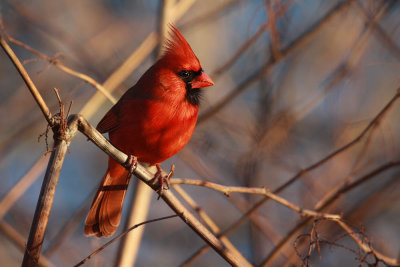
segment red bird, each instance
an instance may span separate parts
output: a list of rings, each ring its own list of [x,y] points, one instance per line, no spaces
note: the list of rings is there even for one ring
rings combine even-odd
[[[213,81],[204,73],[199,61],[185,39],[175,27],[171,25],[171,38],[166,42],[164,55],[152,66],[148,69],[134,86],[130,88],[108,112],[97,126],[97,130],[102,133],[109,133],[109,138],[112,144],[125,153],[136,157],[137,161],[154,165],[160,170],[159,164],[174,155],[184,147],[191,137],[196,124],[201,93],[201,88],[213,85]],[[115,232],[120,222],[122,207],[130,176],[129,172],[122,166],[110,157],[107,171],[97,192],[85,222],[84,235],[109,236]]]

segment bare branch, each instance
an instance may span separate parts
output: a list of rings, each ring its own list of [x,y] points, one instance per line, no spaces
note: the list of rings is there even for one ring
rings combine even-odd
[[[223,193],[227,196],[234,192],[239,193],[254,194],[263,195],[295,211],[302,216],[311,217],[317,217],[329,219],[334,220],[339,220],[341,217],[335,214],[329,214],[321,213],[306,209],[304,209],[275,194],[270,192],[267,188],[243,187],[231,186],[227,186],[205,181],[189,179],[181,179],[175,178],[170,181],[171,184],[184,184],[201,186],[215,190]]]
[[[26,267],[36,266],[39,259],[41,250],[48,221],[60,173],[68,145],[66,140],[56,139],[54,145],[54,149],[51,155],[46,173],[43,181],[41,190],[37,204],[29,236],[22,266],[28,266]]]
[[[373,254],[375,257],[389,265],[394,266],[398,266],[400,265],[400,261],[393,258],[388,257],[377,251],[370,246],[365,244],[354,232],[346,223],[340,220],[336,221],[350,236],[357,244],[359,248],[361,248],[364,252]]]

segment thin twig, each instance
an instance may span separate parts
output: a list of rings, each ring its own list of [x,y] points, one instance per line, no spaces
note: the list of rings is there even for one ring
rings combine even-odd
[[[20,46],[50,63],[66,73],[78,78],[90,84],[94,87],[113,103],[117,103],[117,99],[110,94],[102,85],[91,77],[87,75],[74,70],[64,65],[57,60],[57,59],[49,57],[48,56],[29,46],[9,36],[8,35],[8,40],[13,43],[19,46]]]
[[[300,171],[286,182],[276,189],[273,193],[278,193],[290,185],[298,179],[303,176],[307,173],[313,170],[327,162],[334,157],[352,147],[360,141],[372,128],[377,126],[383,117],[390,109],[393,105],[400,97],[400,87],[396,92],[396,93],[377,115],[373,118],[358,136],[348,143],[319,160],[308,167]]]
[[[270,192],[267,188],[248,187],[228,186],[223,185],[199,180],[189,179],[183,179],[175,178],[170,181],[171,184],[180,184],[195,185],[204,187],[219,191],[223,193],[228,196],[232,193],[239,193],[254,194],[263,195],[295,211],[301,215],[301,216],[326,218],[327,219],[336,220],[342,218],[338,215],[334,214],[329,214],[316,212],[312,210],[302,208],[275,194]]]
[[[26,20],[25,25],[27,29],[30,28],[35,31],[42,36],[47,44],[51,44],[53,40],[57,41],[70,48],[69,51],[75,54],[75,58],[77,58],[81,64],[84,63],[93,62],[93,56],[90,55],[82,44],[82,43],[77,40],[80,38],[63,25],[60,25],[56,23],[49,23],[46,21],[47,17],[42,15],[42,13],[36,13],[28,6],[21,2],[10,0],[5,1],[10,5],[11,5],[17,14],[22,17]],[[94,73],[99,76],[99,70],[98,66],[90,66],[87,64],[86,66],[90,67],[90,71]]]
[[[359,248],[361,248],[365,253],[369,253],[373,254],[376,258],[383,262],[387,265],[396,266],[400,266],[400,261],[382,254],[374,249],[369,245],[366,245],[354,232],[346,223],[341,220],[336,221],[349,235],[357,244]]]
[[[328,198],[324,201],[318,202],[315,207],[316,210],[321,210],[326,207],[341,196],[342,195],[356,188],[362,184],[377,176],[377,175],[394,167],[400,166],[400,161],[392,161],[381,165],[376,168],[368,173],[354,180],[353,182],[344,184],[343,186],[337,189],[335,193],[332,193],[330,198]]]
[[[80,266],[87,262],[89,260],[94,256],[110,245],[114,242],[130,232],[131,231],[136,228],[143,225],[155,222],[172,218],[180,216],[176,214],[174,215],[172,215],[159,218],[145,221],[141,223],[135,225],[129,228],[125,231],[115,237],[103,245],[88,256],[77,264],[73,266],[75,267]]]
[[[0,44],[20,74],[31,93],[37,103],[43,114],[48,123],[51,127],[55,125],[55,122],[49,109],[47,105],[41,96],[38,90],[20,61],[8,44],[0,32]]]

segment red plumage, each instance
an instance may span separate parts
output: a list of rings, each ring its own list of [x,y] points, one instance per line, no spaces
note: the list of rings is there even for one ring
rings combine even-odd
[[[162,162],[175,154],[183,148],[189,140],[194,130],[197,119],[199,98],[201,92],[200,88],[212,85],[212,81],[202,70],[200,63],[187,42],[175,27],[171,26],[171,38],[167,41],[164,54],[153,66],[148,69],[134,86],[127,91],[98,124],[97,129],[102,133],[108,132],[111,143],[126,154],[137,156],[138,161],[153,165]],[[109,157],[108,169],[98,190],[95,197],[85,223],[85,235],[108,236],[113,234],[119,225],[123,202],[129,181],[128,170]]]

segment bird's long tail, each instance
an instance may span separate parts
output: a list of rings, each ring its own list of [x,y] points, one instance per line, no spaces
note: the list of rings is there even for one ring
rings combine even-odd
[[[130,178],[126,169],[111,158],[109,160],[108,169],[102,181],[94,199],[91,207],[85,222],[85,227],[84,232],[86,236],[95,235],[98,237],[105,236],[103,237],[111,236],[116,230],[120,222],[123,203]]]

